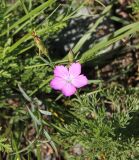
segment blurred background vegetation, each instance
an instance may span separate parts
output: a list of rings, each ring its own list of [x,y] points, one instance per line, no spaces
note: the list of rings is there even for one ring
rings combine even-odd
[[[1,0],[0,7],[0,160],[7,160],[75,160],[139,160],[139,131],[138,127],[139,117],[139,36],[139,0]],[[53,70],[55,65],[68,64],[70,59],[69,57],[73,57],[73,60],[81,63],[83,72],[89,78],[89,85],[81,90],[75,95],[69,98],[65,97],[58,92],[52,90],[49,83],[53,76]],[[45,55],[44,51],[46,51],[49,57]]]

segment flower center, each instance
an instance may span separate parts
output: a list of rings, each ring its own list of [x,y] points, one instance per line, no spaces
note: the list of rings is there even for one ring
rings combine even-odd
[[[71,83],[73,79],[73,76],[70,75],[66,77],[65,80],[69,83]]]

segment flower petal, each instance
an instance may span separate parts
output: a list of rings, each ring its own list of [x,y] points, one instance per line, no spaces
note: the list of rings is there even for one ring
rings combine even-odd
[[[64,78],[68,76],[69,74],[68,70],[65,66],[61,65],[62,66],[56,66],[54,70],[54,76]]]
[[[69,67],[69,74],[70,74],[74,77],[80,76],[79,75],[81,72],[81,64],[79,63],[74,63],[70,65],[72,66]]]
[[[77,77],[73,79],[71,83],[77,88],[83,87],[84,86],[88,84],[88,80],[86,76],[82,75],[81,75],[77,76]]]
[[[62,93],[66,96],[70,96],[74,94],[75,94],[76,90],[76,88],[70,83],[66,83],[66,84],[62,89]]]
[[[53,89],[57,90],[61,90],[64,86],[66,83],[67,82],[63,79],[59,77],[55,77],[50,83],[50,85]]]

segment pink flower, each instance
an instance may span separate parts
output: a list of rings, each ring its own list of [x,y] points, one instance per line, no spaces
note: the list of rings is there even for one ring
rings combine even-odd
[[[75,94],[75,93],[78,87],[79,88],[80,88],[88,84],[88,79],[82,74],[81,73],[81,64],[77,63],[74,63],[68,68],[62,65],[60,66],[56,66],[54,70],[54,78],[50,83],[50,85],[53,89],[62,91],[62,93],[66,96],[70,96],[74,94]]]

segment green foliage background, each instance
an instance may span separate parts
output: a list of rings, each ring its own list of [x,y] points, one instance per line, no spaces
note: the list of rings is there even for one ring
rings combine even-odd
[[[111,160],[139,159],[139,146],[138,142],[139,128],[138,130],[139,91],[137,87],[133,88],[125,88],[122,86],[114,83],[107,85],[101,80],[94,80],[92,76],[89,82],[89,86],[81,90],[73,97],[67,98],[50,88],[49,83],[53,76],[53,70],[55,65],[68,64],[70,52],[65,54],[65,57],[60,57],[56,50],[53,54],[52,47],[53,47],[49,40],[58,38],[60,32],[69,25],[70,20],[74,20],[85,16],[79,13],[82,8],[88,5],[85,1],[68,1],[64,3],[54,0],[39,0],[27,0],[7,1],[2,0],[0,7],[0,112],[0,124],[1,128],[0,133],[0,158],[8,160],[32,159],[43,160],[47,155],[47,149],[51,150],[51,157],[61,157],[65,159],[102,160],[108,159]],[[139,29],[139,23],[137,18],[133,21],[127,21],[119,17],[111,16],[113,6],[119,2],[114,1],[107,5],[103,5],[103,1],[96,1],[95,5],[101,7],[101,12],[95,22],[89,24],[87,30],[74,46],[73,49],[74,55],[72,55],[75,61],[79,61],[84,66],[88,64],[87,62],[95,62],[95,58],[103,54],[101,51],[106,49],[113,44],[131,36],[136,36]],[[92,45],[86,50],[78,54],[91,37],[96,33],[98,28],[108,17],[121,23],[123,27],[107,34],[101,38],[94,41]],[[38,55],[39,50],[33,39],[32,32],[35,31],[47,49],[50,57],[41,54],[41,56]],[[133,14],[137,15],[138,1],[135,1],[128,7],[132,9]],[[92,84],[97,86],[93,89]],[[133,47],[138,49],[138,45]]]

